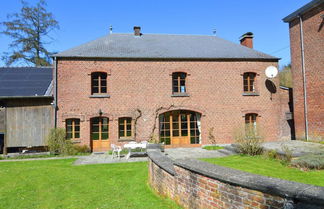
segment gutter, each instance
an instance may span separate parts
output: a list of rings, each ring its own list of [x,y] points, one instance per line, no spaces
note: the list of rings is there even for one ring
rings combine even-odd
[[[53,96],[0,96],[0,100],[5,99],[33,99],[44,98],[42,99],[47,98],[53,98]]]
[[[307,142],[309,137],[308,134],[308,116],[307,99],[307,88],[305,68],[305,63],[304,46],[303,29],[303,22],[302,17],[303,16],[299,15],[300,29],[300,39],[301,55],[302,73],[303,77],[303,81],[304,99],[304,107],[305,125],[305,138]]]

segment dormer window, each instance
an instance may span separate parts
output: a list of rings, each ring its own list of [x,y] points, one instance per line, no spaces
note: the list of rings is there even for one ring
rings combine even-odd
[[[254,93],[256,92],[255,83],[256,73],[251,72],[247,72],[243,74],[243,87],[244,93]]]
[[[186,80],[187,74],[182,72],[176,72],[172,74],[172,84],[173,94],[185,94],[186,92]]]
[[[107,73],[101,72],[96,72],[91,74],[91,94],[94,95],[107,94]]]

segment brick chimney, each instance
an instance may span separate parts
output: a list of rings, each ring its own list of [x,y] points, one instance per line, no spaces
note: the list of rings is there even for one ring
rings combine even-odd
[[[252,32],[248,32],[244,34],[240,37],[240,41],[241,45],[251,48],[253,48],[253,34]]]
[[[141,32],[141,27],[139,26],[134,26],[134,35],[137,36],[141,36],[142,35]]]

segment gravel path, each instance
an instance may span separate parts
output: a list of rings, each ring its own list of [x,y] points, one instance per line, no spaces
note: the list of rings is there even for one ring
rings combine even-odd
[[[312,153],[324,153],[324,145],[317,143],[308,142],[293,140],[293,141],[273,142],[267,142],[263,144],[263,147],[267,150],[272,149],[277,151],[281,153],[283,153],[283,147],[288,147],[288,149],[292,151],[293,155],[294,156],[298,157],[299,156]]]

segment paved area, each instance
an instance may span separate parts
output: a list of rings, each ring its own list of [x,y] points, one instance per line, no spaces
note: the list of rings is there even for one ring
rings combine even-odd
[[[165,150],[165,154],[172,159],[180,159],[189,158],[193,159],[202,158],[210,158],[223,157],[234,154],[233,152],[225,149],[217,150],[207,150],[200,148],[170,148]]]
[[[112,159],[111,155],[109,155],[105,153],[92,153],[91,155],[87,156],[80,156],[74,163],[74,165],[96,164],[98,164],[118,163],[137,162],[146,161],[148,160],[147,157],[131,157],[128,159],[124,158],[126,157],[122,155],[120,159],[116,158]]]
[[[306,142],[294,140],[293,141],[275,142],[267,142],[263,144],[263,147],[268,150],[271,149],[277,150],[278,152],[282,153],[283,151],[283,147],[288,147],[288,149],[292,151],[294,157],[295,156],[299,156],[312,153],[324,153],[324,145],[318,143]]]

